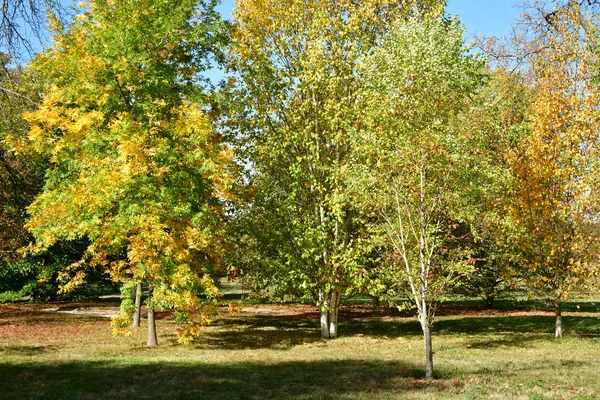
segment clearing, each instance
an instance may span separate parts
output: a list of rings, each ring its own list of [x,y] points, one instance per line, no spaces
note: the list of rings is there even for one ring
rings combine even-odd
[[[92,302],[0,305],[0,376],[2,380],[0,399],[132,399],[157,398],[174,399],[408,399],[600,399],[600,315],[594,303],[569,303],[564,314],[565,338],[553,340],[553,314],[527,304],[505,303],[497,310],[485,310],[471,303],[450,303],[441,307],[434,330],[436,380],[431,383],[422,380],[424,359],[420,328],[410,312],[384,311],[358,305],[344,307],[340,315],[340,338],[330,341],[320,340],[316,308],[308,305],[248,304],[241,314],[230,316],[224,310],[214,325],[207,327],[201,340],[191,345],[177,345],[176,327],[166,312],[158,315],[159,348],[146,348],[144,326],[129,337],[112,338],[106,317],[119,308],[115,298]]]

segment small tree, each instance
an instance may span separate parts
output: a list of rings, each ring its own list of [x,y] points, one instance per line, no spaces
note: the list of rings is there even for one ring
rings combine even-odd
[[[30,72],[43,79],[43,100],[36,111],[24,114],[31,127],[27,137],[13,138],[14,149],[41,153],[50,158],[51,164],[44,189],[31,206],[28,227],[37,240],[31,251],[45,250],[57,242],[85,238],[89,243],[82,259],[62,271],[63,291],[69,291],[82,282],[88,267],[103,268],[117,281],[134,282],[147,281],[149,286],[148,300],[149,346],[157,345],[153,311],[160,307],[173,307],[177,321],[185,324],[179,339],[186,342],[199,334],[198,325],[210,321],[212,305],[201,300],[201,295],[213,300],[218,293],[210,274],[220,259],[221,198],[226,194],[228,180],[225,165],[231,161],[231,154],[214,133],[203,107],[202,92],[197,84],[199,75],[206,67],[221,38],[222,26],[210,3],[159,1],[98,0],[80,4],[83,8],[67,30],[54,20],[54,46],[33,61]],[[130,325],[131,300],[124,299],[122,312],[113,321],[116,333]]]
[[[400,271],[409,287],[409,297],[416,308],[423,333],[426,356],[426,379],[433,379],[433,353],[431,331],[436,301],[450,282],[470,269],[467,263],[469,252],[464,246],[459,222],[465,219],[468,192],[471,184],[469,180],[472,165],[467,157],[467,146],[456,124],[458,115],[469,107],[470,97],[480,85],[481,60],[468,54],[462,38],[463,30],[457,20],[444,21],[418,16],[393,24],[383,42],[371,57],[364,59],[363,71],[367,85],[363,100],[370,104],[368,117],[370,128],[360,135],[356,147],[357,157],[363,160],[358,189],[366,194],[368,206],[378,210],[382,223],[374,228],[382,230],[388,245],[389,267]]]

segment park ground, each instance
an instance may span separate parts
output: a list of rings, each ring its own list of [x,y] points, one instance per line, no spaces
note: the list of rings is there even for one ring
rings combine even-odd
[[[530,303],[502,302],[497,310],[487,310],[472,302],[446,302],[439,310],[434,331],[436,379],[432,382],[423,381],[423,350],[420,328],[411,312],[375,309],[368,305],[345,306],[340,314],[340,338],[326,342],[319,337],[318,315],[314,306],[297,304],[247,304],[241,313],[230,316],[224,306],[214,324],[205,328],[201,340],[190,345],[177,345],[175,325],[166,313],[158,315],[159,348],[146,348],[144,324],[129,337],[112,338],[107,315],[118,310],[118,298],[76,303],[0,304],[0,399],[142,399],[153,398],[176,399],[565,399],[600,399],[600,313],[595,302],[567,303],[564,315],[565,338],[553,340],[553,317],[550,312]]]

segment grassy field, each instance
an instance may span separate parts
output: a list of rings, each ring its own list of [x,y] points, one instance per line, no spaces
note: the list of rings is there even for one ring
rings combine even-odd
[[[443,307],[436,322],[434,339],[436,380],[430,383],[423,380],[423,353],[419,326],[410,314],[376,311],[364,306],[346,307],[341,315],[340,338],[330,341],[320,340],[315,309],[306,305],[249,305],[243,313],[233,317],[225,314],[212,326],[206,328],[202,340],[192,345],[183,346],[176,343],[175,326],[168,318],[158,320],[159,348],[145,348],[145,332],[143,328],[126,338],[112,338],[107,317],[62,313],[55,310],[115,310],[118,304],[109,301],[100,303],[0,305],[0,399],[41,399],[48,398],[83,399],[135,399],[153,398],[176,399],[554,399],[600,399],[600,315],[593,304],[569,305],[564,318],[566,337],[559,341],[552,339],[553,317],[549,312],[504,303],[499,310],[488,311],[466,304],[450,304]]]

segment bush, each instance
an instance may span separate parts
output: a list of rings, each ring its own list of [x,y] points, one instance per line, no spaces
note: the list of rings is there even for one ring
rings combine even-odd
[[[60,285],[58,279],[58,272],[74,261],[72,257],[65,255],[58,255],[46,254],[42,256],[32,257],[15,262],[0,263],[0,303],[20,300],[27,297],[32,301],[41,301],[83,299],[118,291],[118,286],[108,280],[104,274],[94,269],[88,270],[84,284],[78,287],[71,293],[59,293]]]

